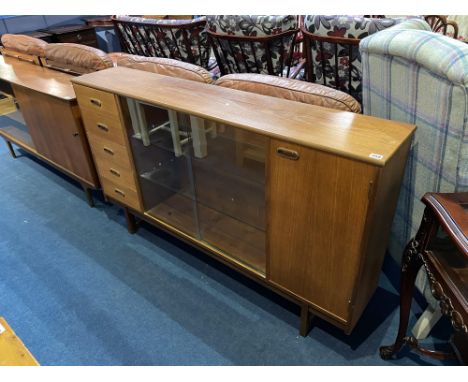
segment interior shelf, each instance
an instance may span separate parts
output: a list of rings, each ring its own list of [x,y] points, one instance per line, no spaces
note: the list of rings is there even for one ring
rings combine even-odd
[[[17,111],[12,113],[5,115],[0,116],[0,135],[4,137],[7,140],[30,151],[36,152],[36,150],[31,136],[20,112]]]
[[[194,208],[193,201],[179,194],[175,194],[160,204],[147,211],[147,214],[175,227],[186,227],[182,230],[191,235],[223,252],[226,257],[230,257],[264,274],[266,262],[265,257],[265,232],[201,204],[197,202],[197,207],[200,223],[199,230],[201,235],[198,235],[194,218]]]

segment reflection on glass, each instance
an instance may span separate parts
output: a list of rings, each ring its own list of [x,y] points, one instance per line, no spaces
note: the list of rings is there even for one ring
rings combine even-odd
[[[135,163],[139,176],[145,208],[148,214],[206,243],[227,255],[261,272],[265,272],[265,157],[268,142],[266,138],[254,133],[210,121],[194,116],[145,104],[127,98],[128,111],[132,122],[129,132]]]

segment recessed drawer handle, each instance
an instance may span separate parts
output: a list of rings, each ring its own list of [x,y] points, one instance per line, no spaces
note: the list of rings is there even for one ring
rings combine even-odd
[[[116,188],[114,190],[115,194],[116,193],[123,197],[125,197],[125,193],[122,191]]]
[[[287,159],[294,160],[298,160],[300,156],[300,154],[296,151],[292,150],[282,147],[278,147],[276,151],[277,151],[277,154]]]
[[[111,155],[114,155],[114,151],[106,147],[104,147],[103,150],[107,153]]]
[[[109,169],[111,170],[109,170],[111,174],[113,174],[115,176],[119,177],[121,176],[120,173],[116,170],[112,168]]]
[[[106,132],[110,131],[109,130],[108,126],[106,125],[101,123],[97,123],[97,127],[102,130]]]
[[[91,104],[95,105],[93,106],[101,107],[102,105],[101,101],[97,99],[93,98],[90,99]]]

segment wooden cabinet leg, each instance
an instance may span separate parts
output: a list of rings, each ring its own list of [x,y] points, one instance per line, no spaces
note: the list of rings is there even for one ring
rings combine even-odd
[[[408,244],[403,255],[402,264],[400,288],[400,318],[398,334],[394,344],[390,346],[384,346],[380,348],[380,355],[382,359],[389,359],[396,355],[401,349],[405,343],[409,342],[409,337],[406,336],[408,325],[413,292],[416,276],[422,264],[422,262],[419,255],[420,245],[417,240],[413,239]]]
[[[13,147],[10,141],[6,141],[7,146],[12,157],[16,159],[17,157]]]
[[[309,310],[309,306],[306,304],[301,304],[300,325],[300,334],[302,337],[306,337],[309,333],[311,328],[311,323],[313,316],[310,312]]]
[[[88,205],[92,208],[95,206],[93,198],[92,191],[90,188],[85,185],[82,185],[83,188],[85,193]]]
[[[124,207],[124,211],[127,224],[127,228],[129,233],[132,234],[136,233],[138,227],[136,221],[135,217],[129,210],[129,209]]]

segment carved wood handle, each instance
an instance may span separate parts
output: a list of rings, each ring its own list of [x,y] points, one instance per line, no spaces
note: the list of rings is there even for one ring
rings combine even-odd
[[[300,158],[300,154],[297,151],[288,149],[283,147],[278,147],[277,150],[276,149],[278,155],[287,159],[293,160],[297,160]]]
[[[97,123],[97,127],[102,130],[106,132],[110,131],[109,130],[108,126],[102,123]]]
[[[112,168],[109,169],[111,170],[109,170],[111,174],[117,177],[120,177],[121,176],[120,172],[119,172],[116,170]]]
[[[122,191],[116,188],[115,187],[114,192],[122,196],[123,197],[125,197],[125,193]]]
[[[114,155],[114,151],[106,147],[104,147],[103,150],[107,153],[111,155]]]
[[[93,98],[90,99],[91,104],[95,105],[93,106],[101,107],[102,105],[101,101],[97,99]]]

